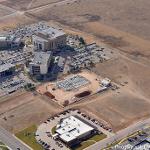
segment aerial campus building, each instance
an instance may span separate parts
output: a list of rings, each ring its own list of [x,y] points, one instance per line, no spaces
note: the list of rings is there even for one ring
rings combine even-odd
[[[30,70],[30,74],[33,75],[37,76],[46,75],[48,73],[48,69],[50,65],[52,54],[51,52],[35,52],[33,60],[29,65]]]
[[[34,47],[35,50],[43,51],[47,51],[52,50],[52,51],[57,49],[65,45],[66,45],[66,35],[63,31],[56,29],[52,27],[49,28],[42,31],[40,31],[35,35],[32,36],[32,40]]]
[[[67,145],[71,147],[75,145],[80,143],[81,141],[86,139],[90,137],[96,133],[95,130],[96,132],[95,128],[87,124],[76,117],[74,116],[70,116],[70,117],[62,119],[58,125],[57,124],[56,130],[56,134],[54,136],[58,138],[62,141]]]
[[[0,49],[9,49],[16,48],[20,47],[21,41],[21,39],[19,38],[17,38],[13,36],[7,35],[9,36],[5,35],[4,37],[4,35],[0,35]]]
[[[13,74],[15,71],[15,65],[11,64],[4,64],[0,65],[0,78],[6,77]]]

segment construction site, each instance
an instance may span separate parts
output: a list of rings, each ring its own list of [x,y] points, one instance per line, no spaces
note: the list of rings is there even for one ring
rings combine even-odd
[[[106,147],[108,143],[113,143],[115,139],[119,141],[130,133],[136,132],[145,126],[150,124],[149,118],[150,116],[150,93],[149,89],[150,85],[150,50],[150,46],[149,41],[150,37],[149,26],[150,20],[149,13],[150,2],[146,0],[128,0],[124,1],[116,0],[109,0],[105,1],[99,0],[39,0],[0,0],[0,126],[12,133],[15,134],[33,125],[38,127],[42,123],[49,117],[54,118],[60,113],[69,109],[76,109],[87,115],[87,119],[94,118],[94,122],[104,122],[108,123],[111,129],[112,133],[109,138],[107,138],[98,143],[85,149],[90,150],[96,150],[100,147]],[[33,91],[29,90],[27,86],[34,86]],[[11,146],[3,141],[5,145]],[[51,53],[47,52],[50,48]]]
[[[53,83],[47,83],[38,87],[37,90],[40,94],[45,95],[46,95],[51,99],[57,102],[58,104],[63,105],[68,105],[76,102],[81,100],[81,99],[99,92],[107,89],[107,87],[108,84],[110,84],[111,80],[106,86],[102,86],[101,83],[103,78],[102,78],[99,76],[98,76],[92,72],[86,71],[83,70],[82,72],[77,74],[68,76],[61,80]]]

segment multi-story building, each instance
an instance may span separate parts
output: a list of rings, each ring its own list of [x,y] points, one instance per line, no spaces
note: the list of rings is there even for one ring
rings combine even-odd
[[[32,40],[34,47],[35,50],[44,51],[48,51],[52,50],[50,51],[56,50],[65,45],[66,45],[66,34],[61,30],[56,29],[52,27],[49,28],[39,32],[35,35],[32,36]]]
[[[13,36],[0,36],[0,49],[10,49],[19,47],[21,43],[21,39],[19,38],[17,38]]]
[[[35,52],[33,60],[29,65],[30,69],[30,74],[33,75],[37,76],[46,75],[48,73],[49,65],[50,67],[51,57],[52,57],[51,52]]]
[[[15,71],[15,65],[11,64],[4,64],[0,65],[0,78],[2,78],[12,75]]]

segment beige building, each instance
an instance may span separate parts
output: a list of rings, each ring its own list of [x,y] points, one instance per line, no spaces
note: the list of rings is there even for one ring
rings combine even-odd
[[[66,34],[61,30],[56,29],[52,27],[50,28],[49,28],[45,30],[39,32],[35,35],[32,36],[32,40],[34,47],[35,50],[46,51],[52,50],[56,50],[65,45],[66,45]]]
[[[48,68],[50,67],[51,57],[52,57],[51,52],[35,52],[33,60],[29,65],[30,69],[30,74],[33,75],[37,76],[46,75],[48,72]]]

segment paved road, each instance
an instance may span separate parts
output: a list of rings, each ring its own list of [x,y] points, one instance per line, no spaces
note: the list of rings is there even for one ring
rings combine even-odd
[[[16,148],[20,148],[20,150],[32,150],[26,146],[21,142],[18,140],[10,133],[1,127],[0,128],[0,141],[1,141],[5,144],[10,148],[13,150],[19,150]]]
[[[39,126],[37,132],[35,133],[39,136],[36,136],[37,141],[41,140],[48,144],[49,145],[53,148],[55,148],[55,150],[60,150],[58,149],[64,150],[68,150],[68,147],[67,149],[65,145],[63,148],[61,148],[57,145],[55,139],[54,141],[52,137],[51,139],[48,135],[47,137],[47,133],[51,131],[54,126],[56,126],[57,123],[63,118],[65,118],[71,116],[71,115],[78,116],[82,119],[89,123],[89,124],[94,126],[96,127],[105,134],[108,136],[106,137],[110,137],[114,135],[115,134],[111,133],[92,122],[92,121],[85,118],[80,114],[76,113],[79,111],[74,110],[76,111],[72,111],[64,115],[62,114],[58,116],[60,117],[55,117],[55,119],[54,120],[50,120],[50,122],[44,123]],[[94,150],[98,150],[100,149],[96,149]]]
[[[91,146],[85,149],[88,150],[99,150],[103,148],[107,147],[107,145],[113,143],[115,141],[121,140],[122,139],[130,134],[142,129],[147,125],[150,125],[150,117],[149,119],[140,121],[122,130],[118,132],[113,136],[107,138],[99,142],[98,142]]]

